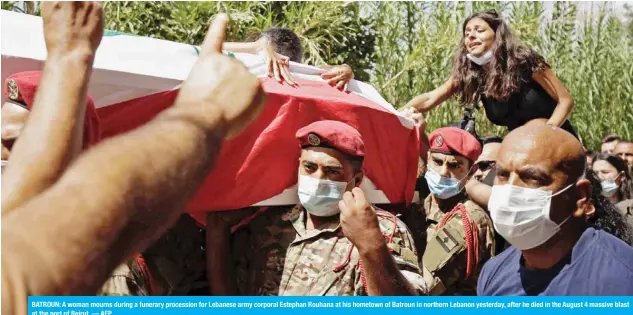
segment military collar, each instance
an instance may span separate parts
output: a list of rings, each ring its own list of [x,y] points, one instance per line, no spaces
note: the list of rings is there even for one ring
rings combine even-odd
[[[333,221],[322,226],[320,229],[308,231],[306,228],[307,216],[307,211],[299,204],[283,216],[282,219],[291,223],[298,234],[293,242],[294,243],[314,238],[321,235],[325,233],[332,233],[337,232],[340,228],[340,220]]]
[[[439,211],[445,213],[446,213],[452,210],[456,205],[460,203],[464,203],[468,198],[465,192],[462,190],[459,195],[457,195],[453,197],[455,201],[454,205],[448,209],[440,209],[438,204],[433,200],[433,195],[431,194],[430,193],[424,201],[424,208],[427,215],[432,212]]]

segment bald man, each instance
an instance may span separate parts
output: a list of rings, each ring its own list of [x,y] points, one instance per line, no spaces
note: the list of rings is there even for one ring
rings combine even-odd
[[[608,233],[587,227],[586,216],[595,210],[591,200],[591,184],[584,177],[586,164],[583,147],[575,137],[563,130],[540,122],[531,122],[515,130],[506,136],[500,149],[495,181],[489,203],[489,208],[495,229],[513,246],[492,259],[483,267],[479,280],[478,295],[498,295],[619,296],[633,295],[633,248]]]

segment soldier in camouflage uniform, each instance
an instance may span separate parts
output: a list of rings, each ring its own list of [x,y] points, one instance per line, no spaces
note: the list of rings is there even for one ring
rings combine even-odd
[[[374,208],[368,204],[362,191],[358,188],[363,178],[361,167],[364,154],[364,146],[361,135],[349,125],[335,121],[318,121],[299,130],[296,135],[302,146],[299,170],[299,198],[302,204],[288,208],[276,207],[254,218],[249,224],[238,229],[232,238],[233,265],[224,267],[234,267],[237,279],[236,291],[225,294],[254,295],[408,295],[426,293],[426,285],[420,271],[414,241],[407,227],[394,215]]]
[[[35,100],[35,95],[41,79],[41,71],[27,71],[13,74],[6,79],[3,89],[7,100],[2,107],[3,122],[2,127],[2,160],[7,161],[11,154],[12,147],[22,133]],[[104,295],[147,295],[148,286],[136,258],[132,259],[129,263],[123,264],[117,268],[101,290]],[[95,144],[99,141],[99,120],[93,100],[88,96],[83,133],[83,149]]]
[[[98,295],[121,296],[174,295],[178,296],[187,295],[207,285],[204,275],[205,262],[204,241],[204,232],[189,215],[183,214],[174,226],[142,254],[119,266],[113,273],[101,289]]]
[[[468,198],[464,191],[464,186],[471,174],[470,170],[481,151],[481,146],[474,136],[458,128],[449,127],[436,130],[429,136],[430,148],[426,176],[431,194],[424,200],[423,205],[427,220],[427,246],[422,259],[425,277],[430,285],[430,295],[476,295],[477,278],[481,267],[494,254],[495,244],[494,232],[491,220],[484,210]]]

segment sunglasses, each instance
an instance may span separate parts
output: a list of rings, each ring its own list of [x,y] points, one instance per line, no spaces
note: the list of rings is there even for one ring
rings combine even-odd
[[[490,170],[491,168],[495,166],[496,162],[494,161],[480,161],[475,165],[477,169],[478,169],[483,172]]]

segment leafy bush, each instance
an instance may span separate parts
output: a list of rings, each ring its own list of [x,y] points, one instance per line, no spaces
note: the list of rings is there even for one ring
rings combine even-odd
[[[626,25],[617,18],[611,3],[595,5],[589,14],[580,15],[574,2],[555,2],[553,10],[545,11],[543,2],[501,2],[485,1],[468,3],[460,2],[175,2],[105,1],[106,29],[198,45],[202,41],[209,22],[217,12],[228,12],[232,20],[228,33],[228,41],[245,41],[265,29],[275,26],[293,29],[302,39],[305,51],[305,62],[313,65],[349,63],[353,68],[357,79],[371,83],[396,107],[400,107],[416,95],[433,89],[448,78],[454,50],[459,46],[461,25],[466,16],[476,11],[495,9],[505,17],[522,43],[534,48],[546,57],[555,72],[571,93],[576,105],[571,120],[585,145],[597,149],[603,135],[612,132],[629,139],[633,139],[633,23]],[[462,112],[455,100],[450,100],[427,115],[430,130],[457,120]],[[505,128],[494,126],[485,119],[485,113],[481,109],[478,113],[478,133],[504,135]],[[1,8],[11,10],[22,10],[16,2],[4,1]],[[628,15],[633,17],[633,12],[629,8]]]

